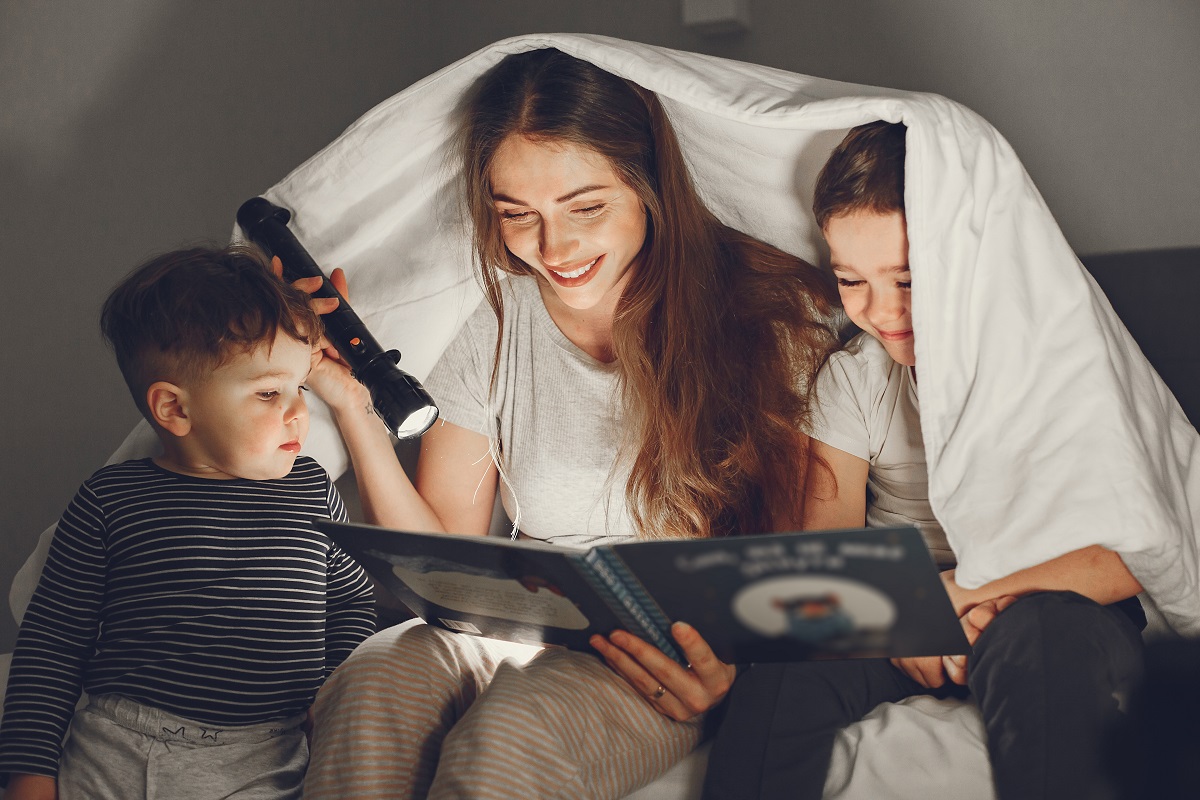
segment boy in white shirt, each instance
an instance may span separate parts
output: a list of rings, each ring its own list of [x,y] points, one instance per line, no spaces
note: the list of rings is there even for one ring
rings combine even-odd
[[[831,156],[817,181],[813,211],[830,247],[830,260],[847,316],[862,330],[823,367],[816,384],[819,408],[813,419],[813,453],[826,467],[813,469],[806,497],[805,528],[825,529],[898,524],[916,524],[942,569],[945,584],[973,648],[970,656],[754,665],[737,680],[710,759],[705,798],[821,798],[836,732],[881,704],[918,694],[973,695],[983,715],[998,798],[1109,797],[1113,793],[1102,768],[1103,736],[1118,714],[1116,695],[1132,687],[1141,676],[1144,615],[1135,596],[1141,588],[1115,552],[1093,545],[968,591],[954,582],[955,557],[929,503],[925,454],[921,435],[904,197],[905,126],[879,122],[853,128]]]

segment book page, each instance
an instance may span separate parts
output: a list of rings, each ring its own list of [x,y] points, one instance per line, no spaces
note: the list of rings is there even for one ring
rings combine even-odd
[[[431,603],[449,610],[467,613],[480,613],[480,609],[486,609],[488,614],[505,618],[511,621],[565,629],[582,630],[588,627],[588,620],[576,606],[555,587],[546,583],[447,571],[419,572],[398,564],[392,564],[393,573],[412,590]]]

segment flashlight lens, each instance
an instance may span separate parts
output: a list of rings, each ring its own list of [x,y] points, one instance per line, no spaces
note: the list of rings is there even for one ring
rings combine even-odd
[[[434,423],[438,415],[438,409],[434,406],[426,406],[408,415],[398,428],[396,434],[398,438],[409,438],[417,436],[423,433]]]

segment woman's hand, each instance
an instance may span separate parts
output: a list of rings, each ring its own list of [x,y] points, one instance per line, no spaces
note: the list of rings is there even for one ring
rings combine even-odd
[[[918,683],[927,688],[937,688],[943,686],[947,680],[958,685],[966,685],[968,677],[968,657],[964,655],[897,658],[890,659],[892,664]],[[973,647],[981,634],[999,614],[1017,600],[1017,596],[1007,595],[987,600],[972,607],[959,618],[969,645]]]
[[[589,642],[602,656],[611,668],[619,674],[660,713],[677,721],[685,721],[705,712],[719,703],[728,692],[736,675],[736,668],[720,661],[697,631],[686,623],[676,622],[672,627],[672,634],[690,664],[690,668],[685,668],[664,654],[656,647],[624,631],[614,631],[609,637],[593,636]]]
[[[369,411],[371,406],[369,391],[353,378],[348,367],[328,340],[323,336],[313,353],[311,371],[306,384],[337,413],[345,411],[357,412],[364,409]],[[319,314],[330,313],[338,307],[339,301],[335,298],[310,298],[310,306]],[[333,270],[329,278],[331,284],[344,297],[348,299],[349,293],[344,271],[338,268]],[[322,286],[322,278],[310,277],[294,281],[292,285],[296,288],[310,294]],[[276,256],[271,259],[271,270],[282,279],[283,271],[282,261]]]

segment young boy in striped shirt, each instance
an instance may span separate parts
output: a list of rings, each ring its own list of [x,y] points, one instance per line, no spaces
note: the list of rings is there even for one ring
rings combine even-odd
[[[31,798],[299,798],[308,755],[304,731],[308,709],[323,680],[375,627],[372,589],[361,567],[310,525],[314,517],[346,519],[346,511],[330,478],[313,459],[298,455],[309,427],[303,387],[322,328],[305,295],[275,278],[256,251],[233,247],[169,252],[134,271],[106,301],[100,322],[134,398],[162,441],[162,456],[104,467],[84,483],[59,522],[41,580],[24,619],[11,666],[0,736],[0,769],[7,781],[7,800]],[[88,705],[75,712],[82,689],[91,697]]]

